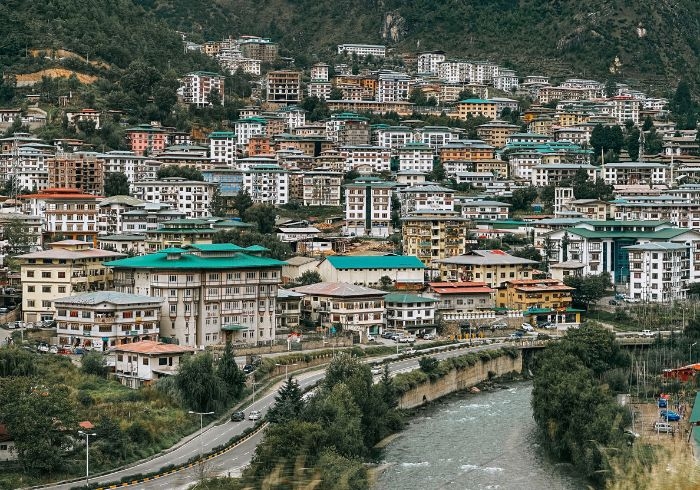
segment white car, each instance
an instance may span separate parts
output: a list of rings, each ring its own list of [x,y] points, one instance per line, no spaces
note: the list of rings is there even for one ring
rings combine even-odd
[[[381,366],[373,366],[371,369],[372,376],[373,375],[378,375],[382,373],[382,371],[383,371]]]
[[[521,326],[522,329],[529,332],[534,331],[534,327],[529,323],[522,323]]]
[[[403,343],[412,343],[416,341],[416,337],[411,335],[410,336],[400,337],[398,341],[398,342]]]
[[[261,412],[257,410],[254,410],[250,412],[248,418],[250,420],[256,420],[260,419],[261,415]]]
[[[508,327],[508,324],[504,322],[497,322],[493,324],[490,326],[496,329],[504,329]]]
[[[376,340],[374,336],[372,335],[368,335],[367,337],[367,341],[370,342],[374,342]]]

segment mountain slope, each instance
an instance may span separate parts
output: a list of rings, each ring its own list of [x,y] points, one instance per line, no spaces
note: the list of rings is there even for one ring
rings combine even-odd
[[[612,75],[662,87],[668,85],[674,86],[680,76],[689,77],[695,87],[700,77],[700,2],[691,0],[451,0],[265,0],[135,0],[178,29],[199,34],[204,39],[217,39],[230,34],[254,34],[272,37],[280,42],[281,47],[293,54],[312,55],[316,52],[323,58],[333,53],[335,44],[346,42],[384,43],[403,50],[444,49],[450,56],[493,60],[529,72],[539,72],[562,76],[577,75],[606,78]]]

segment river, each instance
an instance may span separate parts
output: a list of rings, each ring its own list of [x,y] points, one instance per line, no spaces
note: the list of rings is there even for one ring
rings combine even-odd
[[[535,424],[530,403],[532,390],[532,383],[513,383],[509,388],[476,394],[469,394],[434,404],[411,420],[410,425],[385,448],[383,460],[387,466],[379,476],[375,486],[376,490],[500,489],[525,490],[529,489],[576,490],[585,488],[584,482],[566,474],[566,470],[545,458],[535,436]]]

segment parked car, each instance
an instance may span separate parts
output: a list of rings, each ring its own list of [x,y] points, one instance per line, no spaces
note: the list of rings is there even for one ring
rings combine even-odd
[[[374,342],[376,340],[374,336],[372,335],[368,335],[367,337],[367,341],[370,342]]]
[[[529,323],[522,323],[521,326],[522,329],[526,331],[534,331],[534,327]]]
[[[411,335],[407,336],[403,336],[398,339],[398,342],[403,343],[412,343],[416,341],[416,337]]]
[[[261,415],[261,412],[257,410],[254,410],[250,412],[248,418],[250,420],[256,420],[260,419]]]
[[[421,337],[425,340],[432,340],[436,338],[434,334],[428,333],[426,333]]]
[[[622,293],[617,293],[614,295],[614,299],[620,301],[624,301],[626,298],[626,294]]]
[[[59,350],[58,346],[56,345],[51,345],[48,352],[52,354],[57,354]]]
[[[660,411],[660,418],[661,418],[667,421],[678,421],[682,418],[681,417],[677,412],[670,410],[665,409]]]
[[[49,345],[45,343],[41,343],[37,345],[37,351],[41,353],[48,353],[49,351]]]
[[[652,428],[655,432],[673,433],[675,429],[674,428],[671,424],[670,424],[666,422],[659,421],[655,422]]]
[[[251,364],[246,364],[243,368],[242,372],[243,371],[246,374],[248,374],[254,371],[255,367]]]
[[[609,300],[608,304],[614,306],[619,305],[619,302],[617,300],[613,299]]]
[[[624,301],[628,303],[640,303],[641,301],[641,299],[635,298],[625,298]]]
[[[372,375],[377,375],[381,374],[383,370],[382,370],[381,366],[376,365],[371,368],[371,371]]]
[[[661,408],[667,408],[668,403],[666,399],[664,398],[660,398],[658,401],[658,407]]]
[[[523,335],[523,333],[521,332],[515,332],[510,334],[509,339],[513,339],[517,340],[522,339]]]
[[[508,324],[505,322],[497,322],[493,324],[490,326],[496,329],[504,329],[508,327]]]
[[[414,348],[410,347],[402,351],[402,354],[407,355],[412,355],[416,353],[416,351]]]
[[[642,337],[648,337],[650,338],[655,336],[654,332],[650,330],[642,330],[639,335]]]
[[[241,411],[237,411],[232,414],[230,418],[231,421],[241,421],[245,420],[245,413]]]
[[[391,339],[394,334],[394,332],[390,331],[384,331],[383,333],[382,331],[381,337],[385,339]]]

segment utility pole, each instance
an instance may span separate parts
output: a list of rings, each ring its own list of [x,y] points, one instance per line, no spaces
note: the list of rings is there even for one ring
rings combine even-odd
[[[78,432],[81,436],[85,436],[86,440],[86,487],[89,487],[89,437],[92,436],[96,436],[96,433],[90,433],[82,431],[78,431]]]
[[[211,415],[215,413],[216,412],[210,411],[212,412],[202,412],[190,411],[187,413],[191,414],[195,414],[200,416],[200,433],[199,437],[200,443],[200,451],[199,455],[200,459],[201,460],[203,453],[203,416],[206,415]]]

